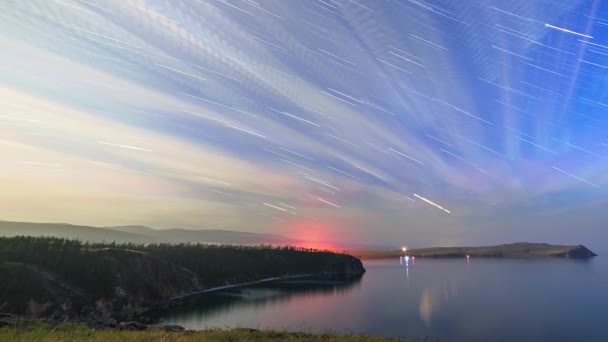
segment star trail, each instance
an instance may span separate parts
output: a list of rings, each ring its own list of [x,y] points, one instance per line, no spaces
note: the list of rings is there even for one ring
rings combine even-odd
[[[389,244],[407,240],[408,245],[538,239],[559,231],[554,243],[575,235],[583,242],[603,237],[608,177],[608,86],[608,8],[599,1],[381,0],[191,0],[0,0],[0,219],[102,225],[143,224],[160,228],[216,228],[279,234],[294,237]]]

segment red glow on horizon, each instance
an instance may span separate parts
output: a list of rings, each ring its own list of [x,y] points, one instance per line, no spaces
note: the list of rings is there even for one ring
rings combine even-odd
[[[334,237],[336,226],[326,222],[317,221],[304,219],[288,223],[284,226],[282,228],[291,239],[296,240],[295,243],[298,247],[302,247],[323,250],[338,251],[339,247],[336,245]]]
[[[301,242],[296,245],[299,247],[316,249],[317,250],[326,250],[330,251],[335,252],[339,251],[339,248],[338,248],[333,244],[329,242],[313,241],[304,241],[306,242]]]

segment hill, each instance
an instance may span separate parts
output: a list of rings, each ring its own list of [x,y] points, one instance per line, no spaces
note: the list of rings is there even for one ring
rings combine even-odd
[[[38,223],[18,222],[0,221],[0,236],[8,237],[21,236],[44,236],[75,239],[92,242],[143,243],[157,243],[164,242],[156,237],[138,233],[126,232],[109,229],[78,225],[74,225],[62,223]]]
[[[0,221],[0,236],[10,237],[19,236],[42,236],[74,239],[96,243],[110,243],[108,242],[142,244],[165,243],[200,243],[246,245],[267,245],[282,246],[286,245],[301,246],[319,245],[314,241],[300,240],[278,235],[225,230],[195,230],[175,228],[167,229],[155,229],[140,225],[99,227],[58,223],[37,223]],[[383,248],[373,245],[339,241],[323,241],[325,245],[333,246],[334,250],[354,249],[358,250]]]
[[[186,295],[228,285],[296,275],[307,275],[328,278],[350,279],[360,277],[365,271],[360,260],[348,255],[290,247],[212,245],[186,244],[173,245],[165,244],[138,245],[134,244],[91,244],[73,240],[45,237],[0,238],[0,312],[8,312],[24,316],[93,322],[109,322],[129,320],[138,317],[151,308],[171,304],[175,298],[182,298]]]
[[[492,246],[470,247],[437,247],[414,249],[410,249],[405,252],[401,250],[367,250],[353,251],[353,253],[363,258],[371,259],[390,258],[396,258],[405,254],[416,257],[441,258],[463,258],[467,256],[474,257],[499,258],[543,258],[550,257],[589,258],[597,255],[582,245],[574,245],[570,246],[562,245],[553,245],[542,243],[532,243],[522,242],[520,243],[504,244]]]
[[[290,239],[277,235],[252,233],[246,232],[222,230],[192,230],[175,228],[158,230],[143,226],[121,226],[107,228],[117,231],[148,236],[156,238],[165,242],[176,243],[193,242],[216,243],[224,243],[245,245],[254,244],[288,244]]]
[[[144,244],[157,243],[205,243],[251,245],[267,244],[278,245],[295,244],[293,240],[277,235],[221,230],[154,229],[143,226],[95,227],[91,226],[75,225],[61,223],[35,223],[0,221],[0,236],[10,237],[19,236],[44,236],[74,239],[96,243],[108,242]]]

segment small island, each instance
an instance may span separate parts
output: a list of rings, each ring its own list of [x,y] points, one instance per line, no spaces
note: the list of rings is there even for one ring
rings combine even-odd
[[[533,243],[521,242],[519,243],[504,244],[492,246],[468,247],[437,247],[401,250],[403,249],[387,250],[370,250],[358,251],[353,253],[365,259],[375,259],[394,258],[406,254],[417,258],[421,257],[425,258],[464,258],[468,257],[485,258],[544,258],[553,257],[564,258],[587,259],[597,255],[582,245],[575,245],[571,246],[563,245],[552,245],[544,243]]]

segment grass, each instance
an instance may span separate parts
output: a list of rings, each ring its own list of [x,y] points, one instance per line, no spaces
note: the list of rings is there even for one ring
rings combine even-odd
[[[278,331],[263,331],[248,329],[238,329],[224,330],[216,329],[200,331],[170,332],[158,329],[153,329],[141,331],[95,330],[82,326],[71,324],[62,324],[55,327],[42,323],[24,327],[8,327],[0,329],[0,341],[9,342],[21,341],[26,342],[42,341],[46,342],[73,341],[90,341],[94,342],[117,341],[135,342],[140,341],[186,342],[193,341],[201,342],[262,341],[294,341],[355,342],[373,342],[406,341],[397,339],[350,335],[318,334]]]

